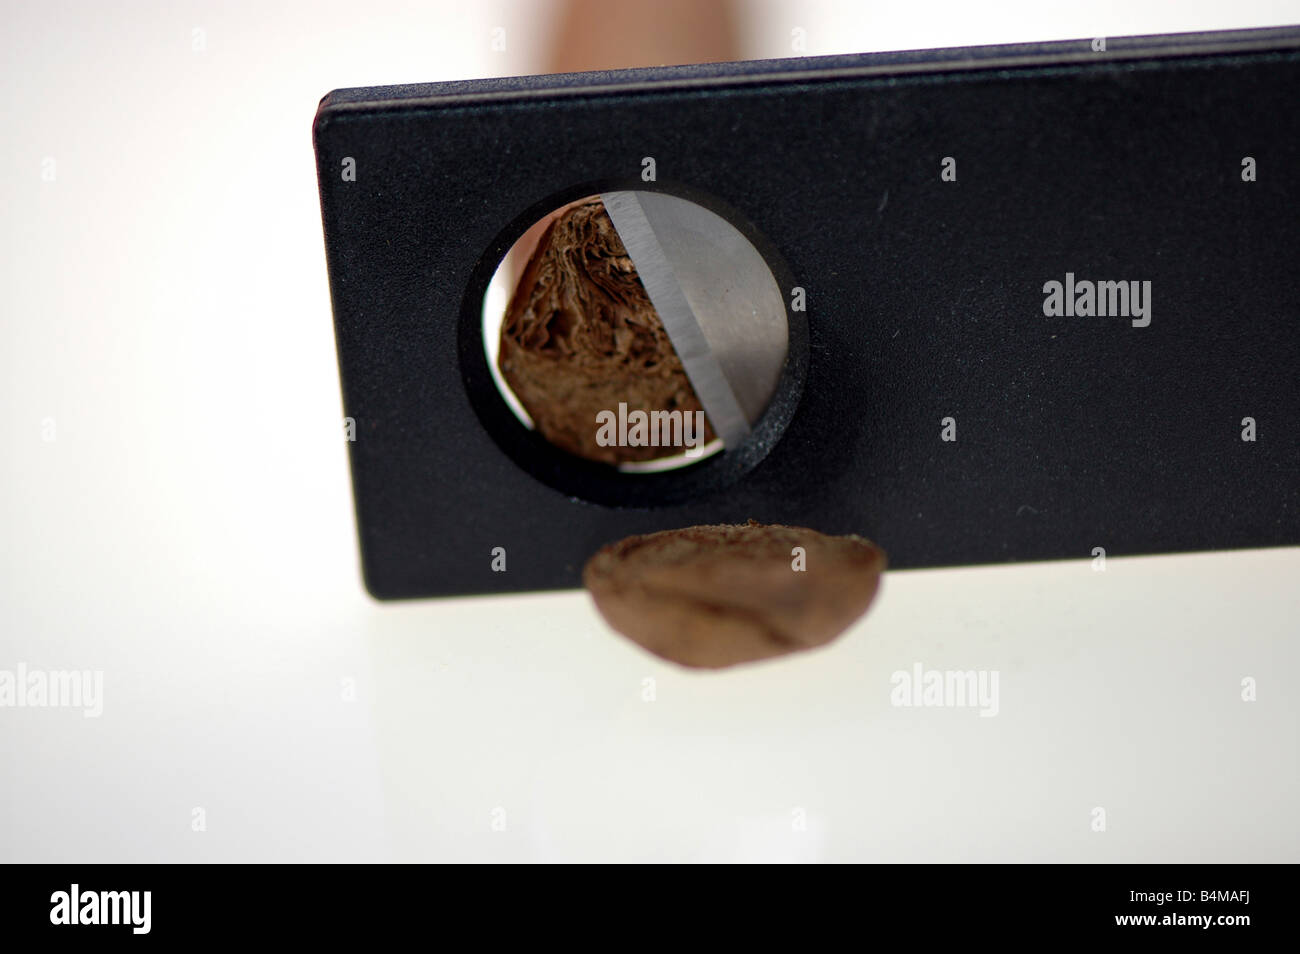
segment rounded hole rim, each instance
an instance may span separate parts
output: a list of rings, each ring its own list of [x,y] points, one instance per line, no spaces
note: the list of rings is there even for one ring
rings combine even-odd
[[[462,303],[458,329],[459,370],[470,406],[493,443],[519,468],[543,484],[569,498],[608,507],[642,509],[676,505],[720,493],[752,471],[771,453],[789,426],[802,399],[809,363],[809,329],[806,311],[791,311],[789,296],[794,285],[792,272],[774,244],[734,207],[710,193],[671,181],[645,182],[635,177],[587,180],[552,193],[525,208],[495,235],[472,269]],[[532,225],[551,212],[584,196],[622,190],[661,192],[696,203],[724,219],[754,245],[778,285],[785,311],[788,342],[786,359],[771,399],[745,442],[685,466],[654,473],[627,472],[608,464],[590,461],[560,449],[520,421],[501,394],[489,366],[483,332],[485,297],[489,283],[515,243]]]

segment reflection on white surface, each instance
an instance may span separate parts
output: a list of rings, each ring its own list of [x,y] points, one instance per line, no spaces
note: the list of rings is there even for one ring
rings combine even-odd
[[[694,673],[661,662],[604,628],[584,594],[532,595],[491,601],[467,600],[387,611],[373,639],[377,729],[390,826],[403,834],[393,850],[401,857],[593,860],[597,858],[942,861],[981,860],[1180,861],[1287,860],[1300,851],[1300,825],[1287,807],[1300,795],[1300,703],[1279,681],[1300,662],[1295,626],[1300,598],[1286,583],[1300,550],[1108,560],[1103,574],[1090,561],[890,574],[869,616],[827,649],[718,673]],[[927,669],[1000,672],[998,715],[983,719],[976,708],[899,707],[891,703],[891,675],[920,663]],[[1242,701],[1244,677],[1258,681],[1257,702]],[[1091,830],[1098,807],[1105,809],[1106,831]],[[492,828],[497,809],[504,813],[505,831]]]

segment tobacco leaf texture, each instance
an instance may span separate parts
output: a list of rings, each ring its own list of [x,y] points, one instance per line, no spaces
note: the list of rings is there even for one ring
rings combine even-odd
[[[540,433],[554,445],[587,459],[613,464],[677,455],[680,447],[601,446],[597,441],[597,415],[626,403],[628,410],[697,412],[703,410],[668,336],[599,197],[590,197],[565,208],[544,231],[521,276],[502,323],[498,365],[503,377],[527,411]],[[716,437],[706,418],[705,443]]]

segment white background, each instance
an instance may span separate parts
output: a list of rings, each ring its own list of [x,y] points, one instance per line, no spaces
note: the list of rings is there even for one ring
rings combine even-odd
[[[891,574],[873,613],[827,651],[720,674],[690,674],[658,662],[604,628],[582,592],[376,605],[359,581],[310,129],[318,99],[332,88],[536,72],[546,53],[548,4],[367,3],[5,3],[0,28],[0,210],[0,668],[104,670],[103,717],[62,709],[0,709],[0,860],[95,861],[291,859],[1300,860],[1300,709],[1294,691],[1300,550],[1109,560],[1104,574],[1077,563]],[[792,28],[803,27],[813,54],[1300,23],[1300,3],[1125,2],[1109,3],[752,3],[746,56],[788,56]],[[937,669],[999,669],[1001,713],[890,707],[890,674],[918,662]],[[1258,702],[1240,701],[1244,676],[1258,679]],[[492,27],[507,27],[507,52],[490,50]],[[1094,807],[1107,812],[1106,832],[1091,831]],[[56,159],[56,180],[42,181],[43,159]]]

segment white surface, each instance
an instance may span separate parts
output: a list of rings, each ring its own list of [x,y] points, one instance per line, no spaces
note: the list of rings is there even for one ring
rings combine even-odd
[[[104,670],[103,716],[92,720],[71,709],[0,709],[0,859],[57,861],[420,858],[1300,860],[1296,624],[1300,550],[1142,559],[1011,568],[892,574],[873,614],[828,651],[715,676],[676,672],[607,632],[580,593],[378,606],[363,595],[358,576],[310,134],[317,99],[333,87],[532,72],[547,39],[543,5],[422,3],[5,5],[0,33],[4,130],[0,282],[0,668]],[[1298,3],[1021,4],[969,4],[757,4],[748,28],[752,55],[788,54],[791,28],[805,28],[809,54],[1300,22]],[[1000,713],[891,707],[889,674],[918,662],[935,669],[999,669]],[[490,29],[507,26],[507,53],[490,52]],[[1244,676],[1258,679],[1258,702],[1239,701]],[[1107,809],[1106,833],[1089,830],[1096,806]],[[55,182],[41,181],[44,158],[57,160]],[[192,831],[193,809],[204,809],[207,831]],[[192,29],[205,30],[206,50],[192,50]]]

